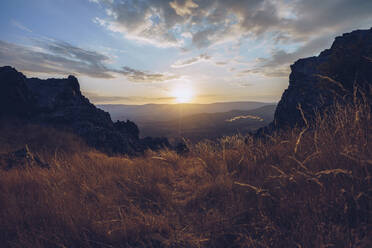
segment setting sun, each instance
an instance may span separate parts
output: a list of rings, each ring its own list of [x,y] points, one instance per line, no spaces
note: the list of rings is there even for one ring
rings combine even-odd
[[[194,96],[194,94],[192,88],[188,86],[184,85],[178,85],[177,87],[172,90],[171,95],[176,99],[174,100],[178,103],[188,103],[192,101]]]

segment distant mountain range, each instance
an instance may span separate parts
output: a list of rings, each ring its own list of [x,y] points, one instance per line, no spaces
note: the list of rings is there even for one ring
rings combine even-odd
[[[165,121],[142,123],[138,124],[140,129],[140,136],[147,136],[151,135],[155,136],[163,136],[171,139],[186,138],[194,142],[195,142],[205,139],[215,139],[225,136],[229,136],[237,134],[243,134],[243,135],[256,130],[269,124],[273,119],[276,105],[265,105],[265,106],[251,110],[232,110],[227,112],[207,113],[196,114],[182,117],[176,119]]]
[[[228,112],[234,110],[252,110],[269,105],[273,105],[273,103],[268,103],[247,101],[245,102],[223,102],[207,104],[156,104],[134,105],[113,104],[97,105],[97,107],[110,113],[112,120],[130,120],[139,123],[144,123],[158,121],[167,121],[177,119],[183,117],[197,114],[216,113]]]
[[[136,122],[140,129],[140,134],[142,137],[151,136],[160,136],[177,139],[182,137],[187,138],[193,141],[199,141],[206,138],[213,139],[225,136],[237,134],[245,134],[267,125],[273,120],[276,105],[271,103],[253,102],[228,102],[224,103],[200,104],[167,104],[127,105],[98,105],[99,108],[109,112],[114,120],[130,120]]]

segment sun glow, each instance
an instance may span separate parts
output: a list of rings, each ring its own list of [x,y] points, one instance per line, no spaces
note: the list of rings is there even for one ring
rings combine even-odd
[[[194,93],[191,87],[186,85],[178,85],[172,90],[171,95],[176,99],[174,100],[178,103],[188,103],[192,101],[194,96]]]

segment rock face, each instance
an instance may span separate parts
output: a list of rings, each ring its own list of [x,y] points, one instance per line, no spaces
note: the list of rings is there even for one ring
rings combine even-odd
[[[336,38],[331,48],[321,52],[319,56],[301,59],[294,63],[291,67],[291,71],[288,89],[284,92],[276,110],[273,124],[271,125],[274,129],[305,125],[298,107],[300,105],[307,119],[313,118],[316,111],[321,112],[337,101],[348,101],[352,99],[354,88],[356,87],[365,93],[370,103],[372,102],[372,29],[368,30],[359,30],[348,33]]]
[[[89,145],[97,149],[111,154],[123,153],[131,155],[141,152],[149,147],[148,140],[142,142],[139,138],[139,131],[135,123],[128,121],[124,122],[122,121],[112,122],[109,113],[97,108],[92,104],[81,93],[78,81],[74,76],[70,76],[66,79],[51,79],[43,80],[35,78],[26,78],[23,74],[8,66],[0,67],[0,119],[5,119],[14,118],[29,122],[50,125],[54,127],[70,130],[82,138]],[[163,143],[150,144],[159,148]]]

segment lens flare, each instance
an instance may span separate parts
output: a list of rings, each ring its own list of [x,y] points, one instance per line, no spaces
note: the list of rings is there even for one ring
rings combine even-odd
[[[191,87],[186,85],[178,85],[173,89],[171,95],[176,99],[174,100],[178,103],[188,103],[192,101],[194,96],[194,95],[193,91]]]

